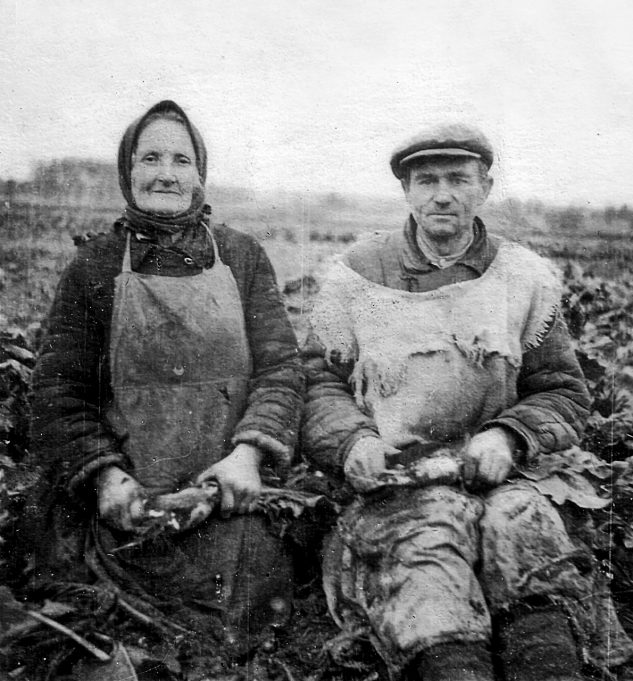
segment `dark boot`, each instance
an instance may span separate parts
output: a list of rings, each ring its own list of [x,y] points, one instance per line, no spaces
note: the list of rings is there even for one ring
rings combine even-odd
[[[510,621],[501,625],[499,629],[499,656],[506,681],[579,681],[583,679],[576,643],[574,639],[568,617],[560,609],[549,608],[523,612]]]
[[[442,644],[431,647],[421,655],[417,671],[422,681],[494,681],[494,676],[490,652],[487,645],[483,643],[461,644]]]

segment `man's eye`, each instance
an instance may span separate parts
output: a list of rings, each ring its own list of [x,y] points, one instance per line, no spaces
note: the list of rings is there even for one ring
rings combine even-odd
[[[419,178],[418,180],[418,184],[423,185],[432,185],[434,182],[433,178]]]
[[[157,161],[158,159],[157,155],[153,154],[146,154],[143,158],[143,162],[148,163],[153,163]]]
[[[183,157],[178,157],[177,162],[178,164],[183,165],[191,165],[191,159],[185,156],[181,156]]]

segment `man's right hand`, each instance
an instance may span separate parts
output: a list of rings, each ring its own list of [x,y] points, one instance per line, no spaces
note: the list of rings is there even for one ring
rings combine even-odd
[[[390,454],[398,454],[399,450],[391,446],[378,437],[364,437],[357,441],[353,446],[348,455],[344,465],[344,472],[347,479],[356,491],[365,493],[380,488],[383,484],[379,479],[380,474],[386,470],[386,456]]]
[[[97,487],[98,511],[102,520],[114,528],[127,531],[132,531],[137,523],[143,518],[146,493],[143,487],[134,478],[117,467],[112,466],[102,469],[96,477]]]

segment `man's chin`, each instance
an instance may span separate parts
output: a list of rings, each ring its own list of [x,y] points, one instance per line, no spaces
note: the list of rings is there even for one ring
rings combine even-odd
[[[455,236],[459,233],[459,226],[455,220],[442,220],[438,221],[434,220],[430,221],[425,221],[421,226],[423,231],[430,236],[438,238],[449,238]]]

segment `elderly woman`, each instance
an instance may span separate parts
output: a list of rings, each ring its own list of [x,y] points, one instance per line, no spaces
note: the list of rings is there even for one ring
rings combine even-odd
[[[204,191],[207,157],[203,138],[175,102],[161,101],[128,127],[120,144],[118,159],[120,185],[128,206],[110,233],[87,239],[62,277],[45,329],[33,385],[33,445],[48,481],[47,524],[34,556],[39,579],[80,579],[79,564],[84,555],[92,573],[134,595],[136,600],[198,630],[209,625],[209,612],[220,612],[223,625],[251,632],[275,615],[290,589],[292,573],[287,551],[281,541],[270,533],[263,515],[251,514],[262,488],[262,471],[274,470],[282,478],[291,460],[302,402],[303,380],[294,334],[287,318],[268,257],[252,237],[210,222]],[[211,517],[189,531],[138,542],[136,532],[152,499],[198,485],[213,479],[221,491],[221,518]]]

